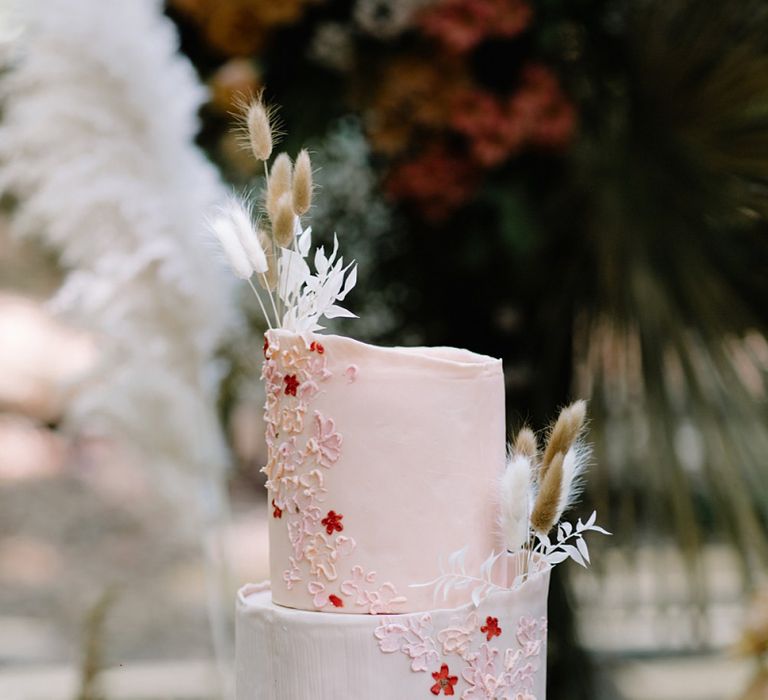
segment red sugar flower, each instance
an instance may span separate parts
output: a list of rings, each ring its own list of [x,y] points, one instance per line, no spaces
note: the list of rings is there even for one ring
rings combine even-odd
[[[329,600],[333,606],[338,608],[343,607],[343,600],[334,594],[330,594],[328,600],[329,598]]]
[[[458,676],[449,676],[449,668],[447,664],[442,664],[439,672],[433,672],[432,676],[436,683],[430,688],[432,695],[439,695],[441,691],[447,696],[449,695],[454,696],[454,687],[458,682]]]
[[[279,520],[282,516],[282,512],[283,512],[281,508],[277,506],[274,499],[273,498],[271,504],[273,507],[273,517]]]
[[[288,395],[296,396],[299,383],[295,374],[291,375],[286,375],[283,380],[286,386],[285,389],[285,394]]]
[[[321,524],[325,526],[327,534],[330,535],[335,531],[339,532],[343,531],[343,526],[341,522],[343,518],[343,514],[338,514],[332,510],[328,512],[326,517],[321,520]]]
[[[319,354],[324,354],[324,347],[321,343],[314,341],[312,341],[310,345],[310,351],[315,352]]]
[[[489,616],[486,620],[486,624],[480,628],[481,633],[485,633],[487,641],[491,641],[493,637],[501,635],[501,629],[498,624],[498,618]]]

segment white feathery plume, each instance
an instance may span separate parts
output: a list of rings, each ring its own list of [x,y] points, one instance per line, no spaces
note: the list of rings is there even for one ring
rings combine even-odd
[[[253,271],[258,274],[263,274],[267,272],[268,266],[266,255],[259,240],[250,212],[243,202],[235,198],[230,198],[226,208],[236,232],[239,242]]]
[[[17,234],[39,237],[58,254],[67,273],[52,305],[73,323],[98,335],[101,360],[91,375],[74,389],[68,412],[69,424],[88,431],[99,430],[138,448],[153,480],[178,506],[178,510],[211,536],[210,523],[219,521],[227,507],[221,477],[229,458],[214,406],[221,370],[214,354],[232,323],[231,279],[211,263],[202,225],[207,212],[224,197],[216,171],[194,144],[199,108],[207,96],[188,60],[178,55],[178,37],[159,0],[16,0],[13,9],[23,31],[0,78],[4,112],[0,124],[0,192],[11,194],[17,203],[11,224]],[[226,626],[213,627],[221,658],[228,656]],[[212,600],[215,619],[222,612]]]
[[[102,363],[74,392],[68,416],[72,424],[124,437],[143,450],[147,467],[156,475],[158,464],[173,465],[166,479],[191,480],[170,489],[174,497],[200,492],[199,479],[220,474],[229,459],[214,408],[221,369],[214,355],[233,321],[231,277],[211,262],[203,224],[206,213],[225,196],[215,169],[194,145],[198,110],[206,95],[188,61],[177,53],[178,40],[172,23],[163,16],[161,0],[138,0],[104,3],[97,0],[38,0],[14,4],[23,31],[7,71],[2,76],[3,117],[0,123],[0,191],[12,194],[18,202],[11,223],[14,233],[38,237],[59,256],[68,274],[51,304],[64,318],[99,335]],[[155,421],[145,420],[146,410],[163,403],[176,407]],[[202,442],[193,447],[190,435]],[[187,502],[179,511],[190,513]]]
[[[230,266],[237,277],[247,280],[253,275],[254,270],[247,254],[240,235],[240,229],[236,227],[233,211],[225,210],[210,222],[210,229],[214,234]]]
[[[583,487],[583,477],[591,456],[591,447],[578,439],[568,450],[563,461],[563,478],[555,522],[559,521],[564,513],[578,501]]]
[[[530,507],[530,494],[532,475],[532,466],[530,458],[520,453],[511,453],[507,459],[506,468],[501,477],[500,492],[501,503],[500,508],[501,530],[506,550],[512,552],[520,550],[528,539],[529,531]]]

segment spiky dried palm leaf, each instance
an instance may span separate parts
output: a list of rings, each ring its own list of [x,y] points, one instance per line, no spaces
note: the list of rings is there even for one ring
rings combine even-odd
[[[768,54],[768,9],[756,2],[712,3],[700,0],[642,3],[629,20],[626,74],[617,109],[587,138],[580,152],[585,175],[605,181],[590,211],[589,249],[597,281],[578,325],[575,341],[578,393],[591,396],[600,458],[605,513],[612,495],[618,494],[616,532],[635,532],[639,521],[657,530],[665,525],[683,545],[694,568],[705,533],[714,523],[740,548],[745,564],[768,561],[765,526],[768,521],[768,474],[764,466],[768,449],[768,286],[764,272],[768,256]]]

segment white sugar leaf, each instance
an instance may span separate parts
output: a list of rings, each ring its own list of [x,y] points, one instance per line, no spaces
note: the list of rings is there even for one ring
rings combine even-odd
[[[591,527],[595,524],[597,515],[595,510],[593,511],[591,515],[587,521],[585,525],[587,527]]]
[[[350,263],[349,270],[345,280],[344,286],[341,292],[337,295],[336,299],[340,301],[344,300],[348,293],[353,289],[357,282],[357,267],[354,263]]]
[[[588,550],[588,546],[583,538],[578,538],[576,541],[576,545],[579,551],[587,563],[590,563],[590,559]]]
[[[575,561],[582,566],[586,568],[586,564],[583,559],[580,553],[576,547],[568,544],[562,545],[562,550]]]
[[[474,588],[471,596],[473,604],[477,609],[484,598],[485,585],[481,585]]]
[[[330,306],[336,300],[343,283],[343,276],[341,270],[333,269],[328,273],[325,283],[318,292],[317,299],[318,310],[322,313],[326,307]]]
[[[329,260],[331,264],[335,260],[338,253],[339,248],[338,239],[336,233],[334,233],[334,243],[332,252],[329,259]]]
[[[312,230],[311,227],[307,227],[302,234],[298,237],[297,241],[297,245],[299,253],[303,258],[306,258],[308,254],[311,247],[312,238],[311,235]]]
[[[291,298],[297,296],[302,286],[310,276],[311,273],[307,264],[299,254],[290,249],[281,249],[281,256],[279,266],[279,278],[278,293],[281,299],[287,303],[291,301]]]
[[[467,545],[464,548],[457,550],[450,555],[448,559],[448,564],[451,571],[459,571],[464,572],[466,551],[467,551]]]
[[[571,535],[572,531],[573,531],[573,527],[571,523],[566,521],[566,522],[561,523],[561,526],[564,532],[566,537]]]
[[[355,314],[337,305],[331,305],[324,311],[324,315],[329,319],[342,317],[345,318],[358,318]]]
[[[492,553],[483,563],[481,567],[480,572],[481,577],[487,580],[490,580],[492,569],[494,565],[497,560],[499,555]]]
[[[610,536],[612,533],[608,531],[607,531],[601,527],[594,525],[588,528],[590,531],[594,531],[602,533],[602,534]]]
[[[564,561],[570,557],[566,552],[560,551],[556,551],[546,556],[546,561],[551,565],[555,565],[560,563]]]
[[[324,246],[321,246],[315,250],[314,262],[315,268],[319,276],[324,277],[328,271],[329,265],[329,261],[325,255]]]

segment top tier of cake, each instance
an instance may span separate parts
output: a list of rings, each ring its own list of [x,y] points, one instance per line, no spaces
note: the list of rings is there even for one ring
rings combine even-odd
[[[380,348],[335,335],[299,335],[277,330],[266,333],[264,375],[267,394],[265,412],[268,452],[267,474],[270,505],[270,558],[273,602],[294,608],[344,613],[414,612],[435,607],[432,587],[413,587],[436,578],[449,555],[464,548],[467,567],[474,570],[495,548],[495,484],[504,466],[505,444],[504,391],[501,361],[454,348]],[[469,590],[454,591],[441,605],[456,606],[468,602]]]

